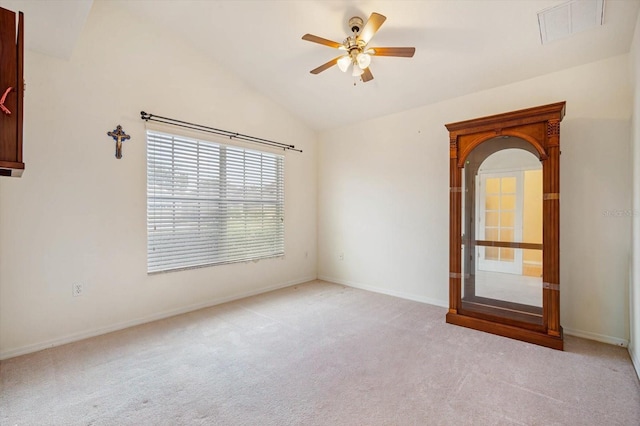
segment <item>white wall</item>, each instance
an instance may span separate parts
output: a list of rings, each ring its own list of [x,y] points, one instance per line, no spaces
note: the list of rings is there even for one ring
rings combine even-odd
[[[566,100],[567,112],[561,128],[561,323],[567,333],[624,345],[629,338],[627,293],[629,264],[631,217],[606,216],[607,212],[628,211],[631,207],[631,177],[629,119],[632,110],[628,72],[628,55],[606,60],[353,125],[320,134],[319,157],[318,275],[323,279],[442,305],[448,307],[448,223],[449,165],[448,134],[443,124]]]
[[[0,178],[0,359],[252,293],[316,278],[316,134],[278,105],[260,95],[196,51],[132,17],[111,2],[96,2],[70,62],[27,51],[25,67],[27,86],[25,102],[24,153],[26,169],[21,179]],[[285,166],[286,227],[285,258],[148,276],[146,272],[146,189],[145,124],[139,117],[140,110],[293,144],[305,153],[287,152]],[[119,124],[133,137],[124,144],[122,160],[114,159],[114,141],[105,134]],[[71,297],[71,289],[74,282],[84,283],[84,296]]]
[[[639,377],[640,377],[640,13],[636,21],[636,26],[630,54],[631,76],[633,87],[633,110],[631,131],[632,135],[632,142],[633,180],[632,184],[633,194],[633,231],[632,268],[630,284],[630,338],[629,351]]]

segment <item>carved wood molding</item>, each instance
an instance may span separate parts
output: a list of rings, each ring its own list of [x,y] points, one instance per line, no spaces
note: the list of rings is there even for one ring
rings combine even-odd
[[[484,132],[477,135],[477,137],[464,144],[464,146],[458,147],[458,151],[454,157],[451,153],[449,158],[457,158],[458,167],[463,167],[464,163],[471,152],[479,145],[498,136],[510,136],[522,139],[530,143],[538,153],[538,156],[541,161],[546,160],[548,156],[544,141],[541,141],[522,131],[518,128],[505,130],[500,129],[500,133],[494,132]]]
[[[547,146],[552,147],[556,147],[559,145],[560,135],[560,119],[553,119],[546,122],[547,132]]]
[[[562,101],[557,103],[536,107],[469,120],[454,123],[444,124],[450,133],[461,134],[475,133],[488,130],[495,131],[495,129],[512,127],[527,124],[544,122],[550,120],[557,119],[561,121],[564,116],[566,102]]]
[[[453,136],[451,137],[450,138],[450,158],[457,158],[457,138]]]
[[[559,137],[560,133],[560,120],[558,119],[555,119],[547,121],[547,136],[550,137],[556,136]]]

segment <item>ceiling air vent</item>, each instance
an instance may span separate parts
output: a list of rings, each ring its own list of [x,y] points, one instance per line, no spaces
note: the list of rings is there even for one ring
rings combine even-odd
[[[590,28],[602,25],[604,21],[604,0],[572,0],[538,12],[538,20],[542,44],[565,38],[571,35]]]

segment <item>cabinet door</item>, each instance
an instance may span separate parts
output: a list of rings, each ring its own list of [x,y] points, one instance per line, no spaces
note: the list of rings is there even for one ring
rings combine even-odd
[[[24,46],[23,42],[24,26],[23,14],[19,12],[19,20],[16,28],[16,13],[0,8],[0,99],[2,103],[0,110],[0,176],[20,176],[24,168],[22,160],[22,142],[23,96],[24,87],[23,74],[23,54]]]

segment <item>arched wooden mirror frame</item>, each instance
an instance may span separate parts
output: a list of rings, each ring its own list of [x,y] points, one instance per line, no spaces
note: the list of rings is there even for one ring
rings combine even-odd
[[[560,184],[559,180],[560,124],[565,112],[565,101],[547,105],[445,125],[450,135],[450,264],[449,287],[449,310],[446,316],[446,322],[557,349],[563,350],[563,334],[560,322],[559,225],[559,202]],[[462,303],[462,282],[463,274],[462,251],[462,170],[469,155],[476,147],[497,136],[513,136],[528,142],[537,153],[542,164],[543,195],[542,316],[541,325],[533,327],[510,317],[465,310]],[[510,247],[517,248],[520,243],[511,243]]]

